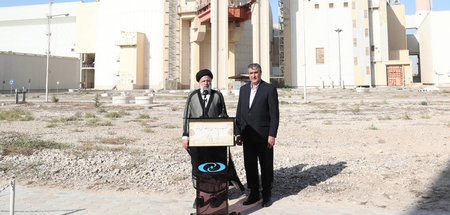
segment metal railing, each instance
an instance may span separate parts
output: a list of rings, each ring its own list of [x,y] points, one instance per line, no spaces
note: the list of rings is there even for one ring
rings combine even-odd
[[[15,179],[12,179],[10,182],[10,183],[3,185],[0,189],[0,193],[4,191],[9,187],[10,187],[10,215],[14,215],[15,201]]]

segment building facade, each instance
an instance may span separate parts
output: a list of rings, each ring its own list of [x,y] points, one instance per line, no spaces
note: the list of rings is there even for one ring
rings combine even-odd
[[[117,89],[121,90],[144,89],[160,89],[164,88],[162,69],[163,65],[164,34],[163,35],[164,1],[160,0],[151,1],[141,0],[122,1],[118,0],[106,0],[101,2],[79,3],[78,8],[76,38],[76,52],[80,54],[83,63],[82,70],[82,81],[96,89]],[[94,83],[89,84],[89,77],[93,77]]]
[[[0,7],[0,80],[5,91],[11,87],[18,88],[45,89],[46,84],[46,57],[49,44],[50,44],[49,73],[48,89],[57,89],[78,88],[79,78],[79,62],[78,55],[75,51],[75,43],[76,3],[60,3],[62,4],[44,5],[38,5],[14,7]],[[48,19],[49,11],[54,16]],[[14,82],[13,86],[8,85],[10,81]],[[50,32],[50,43],[48,40],[48,32]]]
[[[262,63],[264,80],[270,81],[270,65],[271,21],[269,0],[258,1],[250,0],[216,1],[194,0],[183,1],[175,0],[132,0],[128,1],[114,0],[104,0],[95,2],[62,3],[0,8],[0,51],[7,52],[24,53],[28,55],[47,55],[47,28],[51,25],[51,56],[69,57],[79,61],[77,68],[78,79],[72,81],[76,84],[84,88],[129,90],[136,89],[190,89],[198,87],[194,75],[200,69],[210,69],[215,75],[213,87],[219,89],[235,88],[234,81],[228,77],[247,72],[246,66],[252,62]],[[199,17],[199,6],[204,6],[209,9],[202,12],[208,16]],[[233,15],[228,17],[227,9]],[[60,16],[68,12],[69,16]],[[249,11],[252,4],[253,11]]]
[[[313,0],[307,1],[285,0],[282,5],[286,8],[284,27],[284,75],[286,85],[294,87],[303,86],[332,86],[401,86],[412,82],[411,69],[406,42],[404,11],[403,5],[391,5],[385,0],[347,0],[325,1]]]
[[[408,34],[408,48],[411,54],[417,57],[419,66],[418,67],[418,73],[416,77],[416,82],[428,85],[435,85],[437,86],[450,84],[450,62],[448,59],[448,51],[450,48],[450,42],[448,39],[450,36],[450,30],[444,27],[450,20],[450,11],[431,11],[432,1],[428,0],[416,0],[416,14],[407,16],[407,28],[416,30],[415,34]]]

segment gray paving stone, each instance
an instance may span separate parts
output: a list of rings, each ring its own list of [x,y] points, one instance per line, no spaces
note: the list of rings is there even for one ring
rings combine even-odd
[[[172,214],[176,215],[181,214],[185,215],[196,211],[191,207],[193,196],[181,196],[171,200],[168,196],[148,195],[114,192],[111,193],[99,192],[62,191],[53,189],[37,188],[18,186],[16,190],[16,206],[15,215],[84,215],[88,214],[129,215],[145,215]],[[292,215],[326,215],[330,214],[339,215],[380,215],[384,214],[395,215],[439,215],[450,214],[446,212],[412,211],[393,211],[381,209],[344,208],[314,207],[281,199],[268,208],[261,208],[260,204],[248,206],[242,206],[243,197],[229,201],[230,211],[239,211],[243,215],[249,214],[262,215],[271,215],[275,214]],[[0,195],[0,215],[5,215],[9,214],[9,192],[2,192]]]

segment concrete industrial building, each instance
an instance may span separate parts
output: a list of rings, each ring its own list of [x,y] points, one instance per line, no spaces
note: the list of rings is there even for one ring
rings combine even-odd
[[[391,5],[385,0],[343,0],[329,1],[311,0],[307,1],[287,0],[280,1],[283,31],[283,39],[282,43],[284,48],[282,64],[286,85],[294,87],[304,86],[306,77],[306,86],[337,86],[341,85],[360,86],[398,86],[409,85],[412,81],[411,64],[406,44],[405,21],[405,14],[404,5],[400,4]]]
[[[148,88],[160,89],[163,87],[162,78],[163,58],[162,53],[164,46],[163,34],[164,18],[164,7],[165,1],[161,0],[154,1],[138,0],[125,1],[115,0],[105,0],[105,1],[86,3],[79,3],[77,8],[76,37],[76,52],[80,54],[83,64],[81,69],[83,77],[89,77],[81,81],[87,81],[88,86],[97,89],[111,89],[116,88],[120,90],[143,89],[150,89]],[[94,81],[90,86],[89,80]]]
[[[252,62],[260,63],[262,67],[264,80],[269,81],[271,68],[271,54],[272,22],[269,0],[263,0],[258,1],[252,0],[212,1],[207,0],[199,1],[178,1],[179,8],[180,44],[180,73],[178,77],[181,85],[185,88],[196,88],[195,73],[202,68],[210,68],[213,73],[214,77],[212,85],[216,88],[221,89],[232,89],[238,87],[229,77],[235,76],[243,73],[247,73],[247,65]]]
[[[126,90],[137,89],[187,89],[197,87],[193,74],[200,69],[209,68],[215,75],[213,87],[220,89],[227,89],[236,87],[234,80],[227,78],[246,72],[246,66],[251,62],[261,62],[266,80],[270,79],[271,25],[270,6],[268,0],[257,1],[241,0],[225,1],[185,0],[132,0],[128,1],[114,0],[105,0],[94,2],[64,3],[0,8],[0,24],[0,51],[42,55],[47,54],[47,27],[51,25],[51,56],[68,57],[75,60],[79,59],[78,66],[61,71],[50,68],[50,90],[55,88],[53,84],[56,73],[69,74],[72,78],[74,73],[80,78],[71,80],[71,84],[61,88],[78,88],[79,83],[85,88]],[[18,71],[2,68],[2,79],[21,79],[18,73],[26,73],[33,76],[44,77],[45,71]],[[68,17],[52,17],[51,24],[47,24],[47,14],[69,13]],[[229,18],[227,13],[225,8],[233,12],[233,17]],[[41,81],[35,87],[43,89]],[[50,65],[56,63],[50,58]],[[43,68],[42,65],[33,68]],[[252,24],[248,21],[252,17]]]
[[[0,7],[0,80],[2,84],[2,89],[18,88],[45,89],[47,42],[48,22],[47,15],[49,11],[49,4],[44,5],[38,5],[14,7]],[[67,16],[60,16],[51,18],[51,56],[49,66],[49,89],[57,89],[78,88],[79,76],[79,63],[78,54],[74,51],[76,12],[76,7],[77,3],[62,3],[52,5],[52,14],[70,14]],[[8,84],[12,81],[13,85]]]
[[[446,39],[450,34],[449,29],[439,28],[449,19],[450,13],[430,11],[430,0],[417,0],[418,14],[405,20],[405,8],[399,1],[377,0],[339,0],[327,2],[316,0],[280,0],[280,24],[273,29],[269,0],[243,0],[221,1],[197,0],[158,0],[154,1],[138,0],[123,1],[117,0],[103,0],[98,2],[82,3],[64,3],[39,5],[0,8],[0,79],[6,82],[2,88],[8,89],[8,80],[14,80],[16,87],[29,86],[34,89],[45,89],[45,56],[47,52],[47,16],[50,9],[52,14],[70,14],[66,16],[51,17],[51,50],[49,82],[50,89],[79,88],[81,82],[83,87],[99,89],[190,89],[198,87],[193,75],[200,69],[210,68],[215,76],[213,87],[220,89],[234,89],[241,84],[228,77],[244,74],[249,61],[262,63],[264,80],[291,87],[304,86],[305,78],[307,86],[408,86],[413,83],[412,67],[408,55],[420,55],[420,79],[413,81],[426,84],[449,83],[450,66],[445,54],[445,47],[450,48],[450,44]],[[417,34],[406,37],[405,27],[417,29]],[[228,7],[228,13],[218,13],[223,10]],[[251,20],[247,16],[251,12]]]
[[[450,11],[431,11],[432,1],[430,0],[416,0],[416,15],[407,15],[407,29],[416,29],[416,33],[407,35],[408,37],[408,48],[411,54],[417,56],[419,65],[417,77],[415,81],[421,83],[429,85],[435,85],[450,84],[450,62],[448,59],[448,50],[450,50],[450,29],[445,27],[450,21]]]

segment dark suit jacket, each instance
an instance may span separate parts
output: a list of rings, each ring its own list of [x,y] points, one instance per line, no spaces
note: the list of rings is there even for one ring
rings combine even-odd
[[[249,109],[249,102],[251,86],[251,83],[245,85],[240,88],[239,98],[236,115],[236,124],[235,135],[241,135],[244,141],[249,138],[256,141],[267,141],[268,136],[276,137],[279,124],[279,104],[277,91],[274,86],[261,80],[261,81],[251,106]]]

